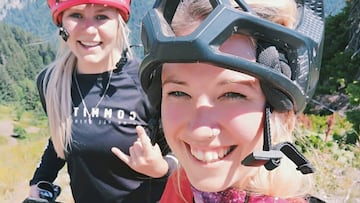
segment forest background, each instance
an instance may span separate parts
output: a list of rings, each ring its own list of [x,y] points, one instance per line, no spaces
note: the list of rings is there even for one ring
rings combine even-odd
[[[296,134],[296,145],[302,150],[315,166],[317,170],[315,174],[317,189],[314,194],[328,202],[360,202],[360,145],[359,141],[360,121],[360,0],[324,0],[326,15],[325,39],[322,64],[318,87],[313,98],[303,114],[299,115],[298,120],[299,129]],[[41,106],[35,84],[35,79],[40,70],[54,59],[56,53],[57,39],[57,31],[53,24],[45,0],[0,0],[0,172],[0,202],[7,203],[21,202],[26,196],[29,190],[28,182],[31,177],[49,137],[46,117]],[[140,44],[140,31],[141,19],[152,5],[154,0],[139,1],[135,0],[132,4],[132,11],[129,25],[132,31],[131,40],[132,44]],[[62,186],[63,190],[59,200],[65,203],[73,202],[68,184],[68,178],[65,167],[60,173],[56,183]],[[138,55],[142,56],[142,48],[135,48]]]

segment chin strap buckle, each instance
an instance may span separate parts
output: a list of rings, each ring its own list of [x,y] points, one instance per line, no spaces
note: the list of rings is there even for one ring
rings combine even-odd
[[[266,151],[257,151],[253,152],[246,157],[242,162],[243,165],[248,166],[259,166],[263,165],[268,170],[272,170],[279,166],[281,162],[281,158],[285,155],[292,161],[297,165],[297,169],[303,174],[307,174],[316,172],[314,168],[309,162],[296,148],[292,143],[288,142],[282,142],[272,147],[272,150]]]
[[[263,151],[255,151],[250,154],[242,160],[242,164],[246,166],[253,166],[258,167],[263,165],[267,170],[272,170],[279,166],[281,162],[281,158],[285,155],[294,163],[298,166],[296,169],[300,171],[302,174],[306,174],[313,173],[315,170],[308,160],[298,151],[294,144],[287,142],[282,142],[273,146],[271,143],[270,122],[269,119],[271,112],[270,107],[267,103],[265,110],[264,125],[264,134],[263,138],[264,140],[263,147]]]

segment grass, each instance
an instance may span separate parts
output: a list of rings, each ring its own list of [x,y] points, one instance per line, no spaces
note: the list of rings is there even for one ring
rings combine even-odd
[[[36,117],[36,114],[31,112],[22,113],[20,119],[17,119],[15,114],[13,112],[14,107],[10,107],[0,106],[0,120],[9,120],[17,129],[24,129],[25,134],[20,139],[16,139],[9,136],[0,135],[0,152],[1,156],[0,167],[0,199],[2,203],[7,203],[22,202],[27,197],[30,190],[29,182],[41,157],[43,151],[48,141],[47,124],[45,117]],[[62,193],[58,199],[60,202],[69,203],[73,202],[69,185],[69,179],[65,167],[59,173],[59,175],[55,183],[62,187]]]
[[[360,161],[358,156],[354,156],[355,153],[360,154],[360,149],[356,147],[353,152],[349,151],[345,151],[341,149],[336,148],[332,150],[328,149],[324,151],[314,150],[312,156],[308,156],[310,160],[314,165],[316,169],[315,177],[316,185],[316,189],[315,194],[328,202],[360,202],[360,169],[357,165]],[[334,155],[338,155],[340,154],[342,155],[338,159],[334,158]]]
[[[334,121],[330,128],[327,122],[330,117],[323,117],[312,115],[307,117],[306,119],[300,118],[300,125],[307,125],[306,129],[304,126],[297,132],[297,141],[302,150],[316,169],[316,173],[314,174],[316,186],[315,194],[328,202],[354,202],[360,203],[360,151],[359,142],[351,144],[347,142],[346,136],[354,133],[350,124],[345,118],[335,114],[333,117]],[[326,132],[332,132],[327,137]]]

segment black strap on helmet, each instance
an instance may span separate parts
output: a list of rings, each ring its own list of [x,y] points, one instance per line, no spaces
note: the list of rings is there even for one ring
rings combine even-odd
[[[253,166],[257,167],[262,165],[268,170],[272,170],[276,168],[280,165],[283,155],[285,155],[297,166],[297,170],[299,170],[302,174],[306,174],[313,173],[315,170],[308,160],[302,155],[292,143],[288,142],[282,142],[275,145],[272,145],[271,137],[270,122],[271,107],[268,105],[266,105],[265,110],[264,122],[263,143],[263,147],[262,151],[255,151],[251,153],[246,157],[242,160],[242,164],[246,166]]]

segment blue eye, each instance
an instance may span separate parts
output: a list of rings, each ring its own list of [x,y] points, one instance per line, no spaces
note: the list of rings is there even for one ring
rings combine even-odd
[[[179,91],[173,91],[168,93],[169,96],[180,97],[189,96],[189,95],[183,92]]]
[[[110,19],[105,15],[98,15],[97,17],[96,15],[96,20],[103,20]]]
[[[233,99],[241,99],[246,98],[246,96],[242,94],[234,92],[228,92],[224,94],[223,93],[222,97]]]
[[[70,15],[70,17],[80,19],[82,18],[82,15],[78,13],[74,13]]]

